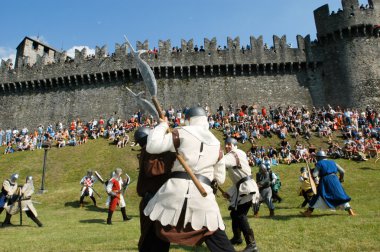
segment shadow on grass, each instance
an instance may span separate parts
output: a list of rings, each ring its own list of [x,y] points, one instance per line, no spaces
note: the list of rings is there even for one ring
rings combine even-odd
[[[65,202],[64,206],[66,207],[79,208],[80,204],[78,200],[70,202]]]
[[[84,206],[86,211],[102,212],[108,212],[108,209],[106,208],[102,208],[92,205],[88,205],[86,206],[86,205]]]
[[[275,220],[284,221],[296,218],[308,219],[311,218],[317,218],[329,216],[334,216],[338,214],[329,214],[327,213],[323,214],[319,214],[311,215],[311,217],[305,217],[299,213],[294,213],[296,214],[284,215],[275,215],[274,217],[266,216],[261,216],[257,218],[256,218],[252,216],[248,216],[248,218],[259,219],[270,219]]]
[[[106,220],[104,219],[89,219],[85,220],[81,220],[78,222],[83,223],[92,223],[90,224],[97,223],[106,223]]]
[[[378,171],[378,169],[376,169],[369,167],[361,167],[357,169],[364,170],[374,170]]]

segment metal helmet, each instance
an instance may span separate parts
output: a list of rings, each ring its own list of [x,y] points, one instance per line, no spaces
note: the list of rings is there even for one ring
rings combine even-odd
[[[306,168],[305,167],[301,167],[300,170],[301,174],[302,173],[306,172]]]
[[[147,144],[147,138],[149,134],[150,130],[150,128],[144,127],[140,127],[135,131],[134,136],[135,142],[136,142],[141,146],[143,147],[144,146]]]
[[[122,173],[122,169],[120,168],[116,168],[115,171],[115,175],[121,175]]]
[[[207,115],[205,111],[202,107],[193,107],[189,109],[185,116],[185,119],[189,120],[191,117],[198,116],[206,116],[207,118]]]
[[[11,175],[10,180],[14,182],[15,181],[19,178],[19,174],[17,173],[15,173]]]
[[[235,146],[237,146],[238,143],[236,139],[232,137],[228,137],[227,139],[226,137],[225,144],[231,144]]]
[[[87,170],[87,176],[90,177],[93,175],[93,171],[91,170]]]
[[[26,183],[33,183],[33,177],[31,176],[27,176],[26,179]]]
[[[316,154],[316,158],[319,160],[327,158],[327,157],[326,153],[322,150],[318,151]]]

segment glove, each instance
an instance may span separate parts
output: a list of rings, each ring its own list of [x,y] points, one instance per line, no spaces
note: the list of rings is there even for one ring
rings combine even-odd
[[[213,190],[213,191],[214,196],[217,192],[218,188],[218,182],[214,179],[211,183],[211,187]]]
[[[344,179],[342,178],[341,177],[339,181],[342,183],[344,182]]]
[[[229,200],[230,199],[230,195],[226,193],[223,193],[223,197]]]

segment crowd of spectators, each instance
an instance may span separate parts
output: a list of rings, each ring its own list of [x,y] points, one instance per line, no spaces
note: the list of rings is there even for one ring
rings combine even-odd
[[[329,144],[328,155],[334,158],[346,158],[364,161],[378,153],[380,148],[380,115],[368,105],[365,110],[333,108],[329,106],[326,108],[315,108],[309,109],[304,106],[300,107],[291,106],[283,107],[261,107],[259,110],[257,106],[238,105],[236,110],[231,102],[227,109],[221,104],[214,115],[209,119],[211,128],[221,129],[226,137],[234,137],[243,143],[249,141],[252,145],[248,153],[250,160],[253,165],[262,163],[266,160],[274,165],[281,163],[289,164],[306,161],[314,161],[313,155],[318,148],[310,144],[306,146],[297,140],[295,146],[290,145],[287,139],[292,138],[299,140],[303,139],[307,142],[313,137],[325,138]],[[275,136],[282,142],[277,147],[273,146],[259,146],[258,143],[261,138],[271,138]],[[343,141],[332,141],[333,132],[342,137]],[[343,142],[344,146],[340,146],[338,142]]]
[[[3,154],[8,154],[17,151],[23,151],[54,147],[61,148],[68,146],[74,146],[84,144],[90,139],[106,138],[112,143],[121,148],[125,147],[129,140],[128,132],[132,131],[139,125],[138,120],[137,113],[127,120],[121,120],[119,116],[116,120],[112,115],[106,122],[102,117],[85,122],[80,119],[73,120],[66,125],[61,122],[57,122],[54,126],[51,124],[46,127],[40,125],[31,132],[25,126],[21,131],[15,128],[13,129],[8,128],[7,130],[0,129],[0,140],[1,146],[6,146]]]
[[[368,105],[365,110],[333,108],[329,106],[325,108],[311,108],[291,106],[265,107],[259,108],[255,105],[235,105],[231,103],[225,108],[221,103],[213,114],[207,102],[204,106],[207,113],[210,128],[222,131],[225,137],[234,137],[243,144],[251,144],[248,154],[251,165],[258,165],[264,162],[269,162],[272,166],[281,163],[288,164],[315,160],[313,154],[321,147],[302,143],[315,137],[324,138],[329,144],[328,155],[333,158],[345,158],[359,160],[365,160],[369,157],[376,156],[380,148],[380,115]],[[105,138],[120,148],[125,147],[130,141],[128,133],[132,131],[137,127],[142,125],[153,127],[158,122],[150,116],[145,115],[140,111],[136,111],[130,118],[123,120],[118,117],[111,116],[106,120],[101,117],[84,123],[78,118],[65,125],[61,122],[45,127],[40,125],[31,133],[27,128],[0,130],[0,143],[6,146],[4,153],[8,154],[17,151],[32,150],[55,146],[59,148],[84,144],[90,139]],[[172,128],[184,124],[184,119],[189,107],[177,108],[171,106],[164,111]],[[280,143],[276,146],[264,146],[259,144],[262,138],[274,138],[278,138]],[[333,140],[333,132],[342,138],[342,142]],[[296,142],[293,147],[289,142],[289,138],[294,138]]]

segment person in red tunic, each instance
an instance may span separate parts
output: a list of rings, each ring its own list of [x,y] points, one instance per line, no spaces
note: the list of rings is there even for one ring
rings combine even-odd
[[[126,180],[121,179],[122,169],[120,168],[116,168],[114,175],[108,182],[107,187],[107,192],[109,196],[108,202],[109,206],[107,222],[107,224],[111,225],[112,223],[112,216],[118,204],[120,206],[122,215],[123,216],[123,220],[126,221],[131,219],[131,217],[127,216],[125,206],[126,206],[125,201],[123,195],[123,191],[122,189],[126,188],[130,182],[130,179],[128,175]]]

